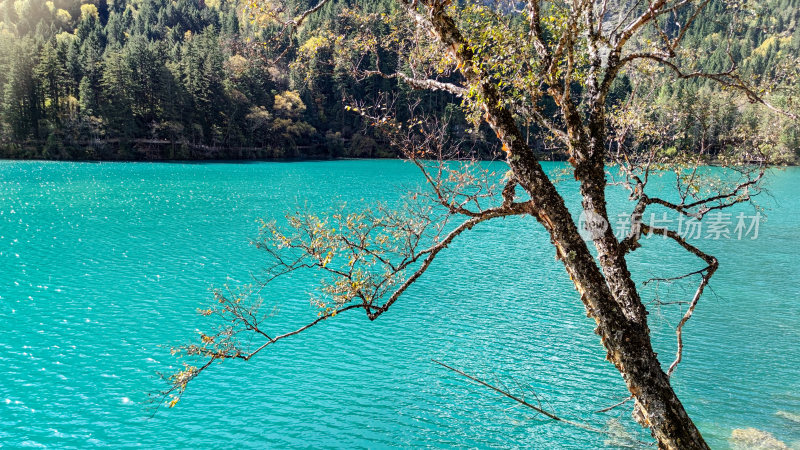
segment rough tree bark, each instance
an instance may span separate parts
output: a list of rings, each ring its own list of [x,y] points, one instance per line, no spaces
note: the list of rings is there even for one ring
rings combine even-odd
[[[678,204],[644,194],[649,165],[642,178],[628,169],[626,186],[635,202],[630,235],[619,241],[609,226],[592,233],[595,258],[566,205],[519,128],[517,116],[487,70],[451,13],[450,0],[396,0],[409,15],[449,53],[463,79],[461,85],[399,73],[385,75],[378,70],[361,71],[364,76],[377,75],[400,80],[413,88],[451,92],[477,108],[499,139],[511,171],[500,205],[474,212],[463,205],[479,203],[477,195],[444,190],[422,169],[435,192],[434,202],[466,220],[445,234],[443,225],[429,248],[421,247],[423,232],[433,222],[427,218],[417,221],[382,211],[380,218],[369,214],[336,218],[337,227],[328,227],[315,216],[295,218],[290,222],[297,235],[286,236],[273,225],[266,226],[272,241],[258,245],[273,256],[276,277],[309,267],[335,277],[323,290],[333,302],[320,302],[320,317],[299,329],[283,334],[268,334],[252,310],[239,297],[216,294],[221,307],[202,314],[217,313],[232,325],[213,336],[203,335],[203,344],[183,347],[186,354],[210,359],[199,368],[191,366],[171,377],[172,387],[163,394],[180,396],[187,384],[216,359],[250,359],[266,347],[348,310],[362,309],[372,321],[386,311],[410,285],[424,273],[438,253],[459,235],[482,221],[514,215],[531,215],[545,228],[588,314],[594,321],[609,361],[618,369],[635,401],[634,418],[649,430],[661,449],[704,449],[709,448],[670,385],[670,375],[681,358],[682,328],[719,263],[673,231],[643,225],[639,219],[648,205],[657,205],[700,220],[708,211],[748,201],[764,170],[755,178],[749,177],[730,191],[689,202],[684,192]],[[559,108],[561,119],[558,126],[533,105],[530,113],[542,128],[550,131],[567,148],[580,188],[584,212],[609,223],[606,202],[607,138],[606,97],[614,80],[626,64],[641,60],[659,63],[680,78],[706,78],[744,93],[749,99],[773,108],[735,75],[734,68],[723,73],[683,72],[669,59],[674,57],[681,40],[708,0],[654,0],[643,6],[621,2],[617,26],[605,24],[611,1],[574,0],[563,4],[568,12],[560,35],[544,37],[541,6],[549,2],[529,0],[527,5],[531,45],[539,61],[535,67],[541,80],[541,95],[548,95]],[[626,255],[639,247],[639,232],[664,235],[709,265],[698,273],[703,279],[677,329],[678,353],[668,372],[664,371],[651,342],[646,310],[627,265]],[[658,23],[656,19],[688,6],[695,5],[672,38],[663,32],[662,48],[624,53],[626,45],[644,27]],[[575,54],[584,51],[587,68],[582,99],[572,99]],[[264,343],[252,351],[242,351],[234,337],[244,331],[262,335]],[[328,0],[321,0],[316,6],[286,22],[290,36],[309,14],[320,9]],[[340,252],[350,261],[342,268],[330,267]],[[375,278],[357,266],[382,266]],[[528,194],[530,200],[515,202],[517,185]],[[393,235],[398,244],[389,251],[382,239]],[[421,167],[415,148],[406,154]],[[280,248],[296,252],[289,258],[281,255]],[[375,243],[376,229],[384,233]],[[404,141],[414,147],[414,139]],[[411,276],[400,275],[412,269]]]
[[[595,240],[601,272],[573,220],[571,214],[519,129],[510,111],[502,107],[498,92],[473,61],[473,55],[455,23],[445,12],[442,3],[426,3],[429,8],[429,20],[436,35],[458,61],[469,84],[479,87],[486,121],[496,133],[508,155],[507,160],[516,180],[531,196],[531,213],[546,229],[590,316],[597,322],[596,331],[607,351],[607,358],[620,372],[641,410],[642,424],[649,427],[662,449],[703,449],[708,447],[672,388],[651,345],[645,310],[627,267],[623,252],[610,227]],[[580,180],[585,209],[607,218],[604,195],[606,186],[605,159],[602,150],[604,123],[590,128],[593,140],[587,143],[582,123],[568,125],[572,144],[583,149],[594,147],[591,157],[578,164],[575,177]]]

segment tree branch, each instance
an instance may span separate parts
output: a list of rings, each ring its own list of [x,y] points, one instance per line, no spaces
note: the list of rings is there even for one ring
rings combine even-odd
[[[657,197],[650,197],[642,193],[641,196],[641,201],[647,205],[654,204],[660,205],[673,210],[679,213],[699,220],[710,211],[728,208],[736,204],[748,201],[752,198],[749,188],[757,185],[763,177],[766,171],[762,165],[757,176],[739,184],[729,192],[722,193],[695,201],[690,203],[685,203],[685,197],[682,202],[678,204],[667,201]],[[720,202],[719,204],[710,206],[707,205],[714,202]],[[695,208],[699,208],[696,212],[690,211]]]
[[[467,93],[467,89],[454,84],[431,79],[419,79],[410,77],[403,73],[399,72],[388,74],[378,71],[373,70],[369,71],[364,71],[363,74],[367,76],[375,75],[387,79],[399,79],[414,89],[421,90],[434,90],[445,91],[451,93],[457,97],[462,97]]]
[[[540,413],[553,420],[567,424],[592,432],[601,434],[610,435],[609,431],[593,427],[587,424],[568,419],[561,417],[538,406],[534,405],[517,395],[512,394],[509,390],[498,387],[437,360],[431,359],[432,362],[460,375],[480,385],[490,389],[519,404]],[[633,443],[640,445],[645,445],[647,444],[632,438],[625,438]]]
[[[633,53],[621,59],[619,65],[621,67],[630,62],[639,59],[647,59],[658,63],[670,69],[678,78],[685,79],[691,79],[700,78],[712,80],[727,88],[734,89],[743,93],[751,103],[757,103],[766,107],[772,111],[794,120],[798,119],[797,115],[777,107],[766,100],[752,87],[739,78],[735,71],[737,66],[733,65],[729,70],[724,72],[710,73],[698,71],[688,73],[683,71],[674,63],[668,60],[665,56],[654,53]]]
[[[689,243],[676,232],[672,230],[661,228],[655,228],[642,224],[642,232],[656,234],[668,237],[676,242],[686,250],[700,258],[709,265],[705,268],[692,274],[701,274],[701,281],[690,303],[688,308],[676,328],[677,346],[676,357],[667,371],[667,375],[670,376],[682,359],[683,347],[682,331],[685,324],[691,317],[703,292],[719,265],[718,260],[714,257],[707,254],[698,248]]]

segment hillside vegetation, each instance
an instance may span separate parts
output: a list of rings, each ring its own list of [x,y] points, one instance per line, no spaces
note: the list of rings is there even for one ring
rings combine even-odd
[[[358,80],[348,68],[354,61],[335,37],[348,31],[348,14],[391,13],[396,6],[389,0],[371,0],[352,5],[330,4],[307,20],[284,55],[286,40],[274,40],[278,27],[263,24],[243,1],[217,0],[0,0],[0,158],[94,159],[172,159],[338,157],[392,157],[392,150],[345,105],[376,98],[381,91],[399,91],[398,106],[419,102],[428,113],[449,119],[452,130],[488,156],[494,144],[484,129],[470,132],[471,124],[448,94],[419,96],[392,79],[373,77]],[[713,154],[739,148],[768,153],[774,162],[796,162],[800,137],[788,119],[768,113],[735,93],[723,91],[710,82],[674,79],[670,73],[654,70],[648,75],[625,76],[615,89],[619,113],[613,116],[620,128],[635,128],[638,132],[621,138],[634,145],[658,145],[666,155],[689,151]],[[727,70],[732,56],[746,76],[778,106],[798,110],[791,100],[797,92],[797,71],[800,48],[800,0],[773,0],[756,4],[734,17],[723,1],[713,1],[687,37],[687,45],[695,51],[683,59],[688,67],[699,54],[709,70]],[[559,148],[549,148],[537,129],[527,130],[531,141],[546,158],[559,158]],[[362,69],[378,63],[386,73],[397,69],[390,52],[379,60],[357,61]],[[381,36],[391,31],[379,20],[363,22]],[[631,122],[646,116],[648,128]],[[299,10],[310,5],[293,5]]]

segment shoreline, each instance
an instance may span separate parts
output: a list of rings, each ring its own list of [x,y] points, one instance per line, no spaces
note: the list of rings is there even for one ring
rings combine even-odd
[[[372,151],[363,155],[341,154],[323,144],[253,147],[227,147],[144,139],[127,141],[132,146],[121,146],[119,140],[103,141],[98,145],[85,144],[80,146],[67,145],[48,151],[37,145],[8,143],[0,145],[0,160],[19,161],[86,162],[94,163],[109,162],[158,162],[162,163],[223,162],[237,163],[254,162],[288,162],[354,160],[404,160],[398,155],[382,151]],[[566,162],[570,156],[564,153],[554,151],[547,154],[537,153],[539,162]],[[800,166],[800,159],[767,164],[768,168]],[[704,161],[703,165],[712,166],[722,166],[716,158]],[[478,161],[495,161],[499,159],[479,154]]]
[[[328,156],[314,155],[289,157],[245,158],[197,158],[193,159],[179,158],[172,159],[168,158],[146,159],[122,158],[75,158],[71,159],[63,158],[30,158],[22,157],[18,158],[0,155],[0,161],[29,161],[87,163],[93,164],[106,163],[170,163],[181,164],[204,163],[222,163],[239,164],[269,162],[283,163],[306,162],[347,161],[394,160],[403,161],[407,159],[396,157],[387,157],[375,156],[371,157],[337,156]],[[800,167],[800,161],[766,164],[766,168]],[[552,162],[567,162],[566,158],[559,159],[540,159],[539,163]],[[702,166],[723,167],[715,161],[707,161]],[[479,161],[491,162],[500,160],[489,158],[480,158]],[[606,166],[614,166],[611,162]]]

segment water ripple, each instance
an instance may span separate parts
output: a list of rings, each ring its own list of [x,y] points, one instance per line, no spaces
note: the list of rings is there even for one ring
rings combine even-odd
[[[160,384],[157,373],[178,365],[165,346],[191,340],[203,322],[194,310],[210,301],[209,286],[248,278],[264,261],[247,240],[255,235],[257,217],[275,217],[302,202],[322,209],[340,202],[395,198],[397,191],[420,181],[412,166],[393,161],[231,164],[94,164],[0,161],[0,432],[0,443],[15,447],[108,447],[132,446],[176,448],[219,447],[455,447],[579,448],[606,447],[604,437],[544,420],[429,362],[434,357],[486,379],[529,392],[557,413],[601,427],[614,418],[637,438],[647,439],[623,408],[604,416],[591,412],[626,396],[619,374],[606,361],[597,337],[542,230],[532,220],[510,219],[486,223],[452,245],[391,311],[373,324],[358,316],[337,318],[278,346],[250,363],[217,365],[191,387],[179,407],[151,416],[141,405]],[[675,387],[713,447],[726,447],[732,428],[759,427],[790,443],[800,441],[800,430],[775,412],[799,413],[800,313],[797,254],[800,242],[798,169],[772,174],[774,205],[759,241],[709,241],[709,248],[722,262],[710,296],[704,298],[687,330],[685,359],[675,376]],[[269,293],[282,304],[275,325],[288,327],[309,313],[306,279],[276,285]],[[649,243],[631,261],[638,280],[689,261],[663,244]],[[666,361],[674,352],[673,326],[679,311],[659,310],[650,315],[657,348]]]

